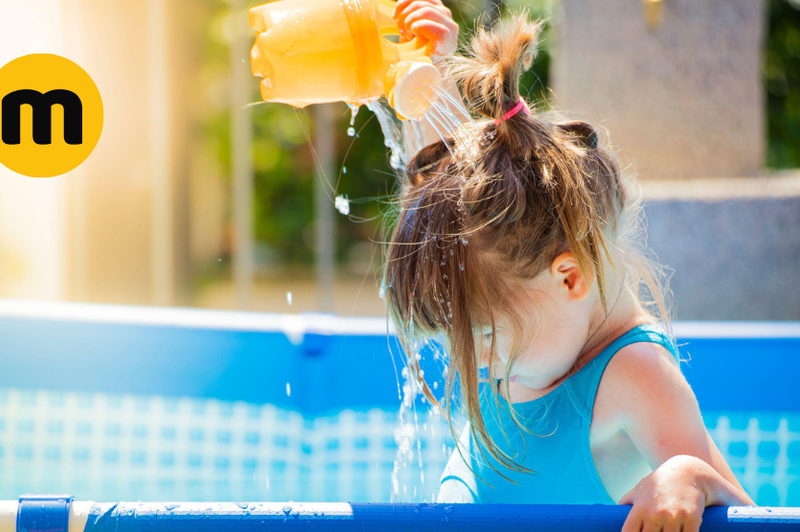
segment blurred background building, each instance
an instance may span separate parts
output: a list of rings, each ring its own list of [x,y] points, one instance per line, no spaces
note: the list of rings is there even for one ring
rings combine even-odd
[[[347,136],[350,113],[344,104],[298,110],[283,105],[259,103],[258,81],[248,70],[253,34],[247,24],[247,8],[262,2],[238,0],[0,0],[0,65],[29,53],[50,52],[73,59],[93,77],[103,98],[106,124],[97,149],[78,170],[52,179],[31,179],[0,168],[0,297],[294,312],[324,310],[349,315],[385,315],[378,293],[382,250],[395,182],[378,124],[366,108],[356,118],[357,137]],[[466,32],[480,17],[523,6],[550,20],[533,70],[524,77],[525,93],[542,109],[551,106],[606,127],[628,168],[638,174],[646,194],[650,242],[660,261],[675,272],[672,279],[678,319],[800,319],[800,179],[793,169],[800,167],[800,6],[796,0],[541,0],[532,1],[444,0]],[[333,195],[322,180],[352,201],[349,217],[333,211]],[[319,155],[326,175],[314,164]]]

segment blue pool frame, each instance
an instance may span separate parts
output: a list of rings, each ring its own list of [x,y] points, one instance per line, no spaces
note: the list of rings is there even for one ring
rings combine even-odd
[[[412,527],[417,531],[455,529],[462,532],[484,530],[527,530],[615,532],[620,530],[630,510],[630,506],[582,505],[457,504],[317,503],[138,503],[93,504],[83,532],[132,532],[137,531],[160,532],[214,532],[221,530],[240,532],[267,530],[339,531],[364,530],[404,531]],[[702,532],[731,531],[762,532],[796,530],[800,524],[800,508],[731,507],[710,507],[704,510]],[[69,531],[71,496],[26,496],[20,498],[16,522],[16,532],[65,532]]]

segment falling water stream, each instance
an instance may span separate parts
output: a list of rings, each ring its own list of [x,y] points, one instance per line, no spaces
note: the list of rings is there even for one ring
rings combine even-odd
[[[391,502],[419,502],[427,490],[431,495],[431,501],[435,500],[436,487],[426,489],[420,427],[429,431],[432,437],[435,433],[435,420],[440,420],[438,408],[421,398],[427,405],[426,419],[420,419],[417,409],[421,392],[421,384],[406,364],[401,373],[402,386],[398,378],[398,393],[401,404],[398,416],[399,422],[394,434],[398,448],[391,479]],[[476,141],[483,132],[460,102],[442,88],[436,87],[434,91],[438,98],[430,101],[431,105],[423,120],[429,124],[446,145],[453,157],[464,164],[473,165],[477,154]],[[424,147],[424,139],[420,121],[401,121],[384,97],[365,104],[377,117],[384,136],[384,144],[390,150],[389,164],[398,174],[403,173],[411,157]],[[416,485],[409,494],[408,485],[403,481],[408,478],[407,469],[415,465],[419,467],[419,485],[424,491],[419,494]],[[346,196],[340,195],[335,198],[336,208],[343,214],[349,214],[349,203]],[[350,104],[351,118],[347,136],[355,136],[355,120],[359,108]],[[421,345],[416,343],[411,355],[420,360]],[[438,389],[438,382],[433,382],[434,389]],[[444,446],[442,450],[446,454],[449,450]],[[445,367],[443,377],[448,372]]]
[[[396,502],[406,501],[419,502],[426,492],[420,428],[420,416],[417,410],[418,398],[421,394],[421,382],[417,381],[407,365],[401,372],[402,385],[398,382],[399,397],[401,401],[395,438],[398,448],[391,479],[391,501]],[[477,154],[478,141],[483,132],[460,102],[442,88],[436,87],[434,91],[438,98],[430,101],[431,105],[423,120],[430,125],[447,147],[454,158],[463,164],[474,165]],[[402,122],[384,98],[367,103],[367,107],[376,115],[382,130],[386,147],[390,150],[390,165],[397,173],[404,172],[411,157],[424,147],[424,138],[419,121],[410,120]],[[417,493],[416,485],[410,494],[405,483],[401,484],[401,478],[409,478],[402,473],[416,464],[419,468],[421,493]],[[423,430],[427,429],[434,436],[439,412],[437,406],[428,404],[427,418],[422,425]],[[410,355],[420,360],[420,346],[416,344]],[[431,491],[431,503],[435,500],[436,486]],[[447,454],[448,450],[445,446],[442,451]],[[439,387],[434,381],[434,389]],[[446,376],[446,367],[442,376]]]

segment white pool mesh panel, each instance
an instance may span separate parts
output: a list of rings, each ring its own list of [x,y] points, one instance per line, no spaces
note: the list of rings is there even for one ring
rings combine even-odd
[[[712,437],[722,452],[734,473],[757,504],[768,506],[800,506],[800,413],[762,413],[758,414],[706,412],[703,417]]]
[[[309,417],[273,406],[203,399],[65,393],[0,389],[0,499],[13,499],[24,493],[68,492],[80,499],[104,500],[285,501],[389,501],[397,447],[394,438],[398,412],[375,409],[364,411],[346,410],[332,416]],[[800,506],[800,413],[747,415],[706,412],[704,416],[710,432],[741,482],[758,504]],[[442,449],[452,441],[441,418],[420,411],[418,421],[424,473],[423,485],[415,444],[413,461],[399,474],[400,500],[431,501],[450,450]]]

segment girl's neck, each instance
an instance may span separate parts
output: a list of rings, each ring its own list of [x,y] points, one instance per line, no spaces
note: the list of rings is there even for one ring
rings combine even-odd
[[[587,332],[587,340],[576,360],[573,369],[581,367],[590,361],[615,340],[638,325],[656,323],[652,316],[645,311],[639,303],[638,299],[628,287],[624,285],[616,301],[611,301],[607,320],[602,308],[596,309]]]
[[[509,382],[510,403],[529,401],[545,395],[557,387],[565,380],[587,364],[613,342],[627,332],[639,325],[656,323],[652,317],[642,308],[634,294],[625,286],[616,301],[611,301],[607,320],[601,307],[593,314],[587,334],[587,340],[569,371],[564,375],[545,389],[534,390],[518,382]],[[501,394],[505,399],[505,386],[501,381],[500,386]]]

